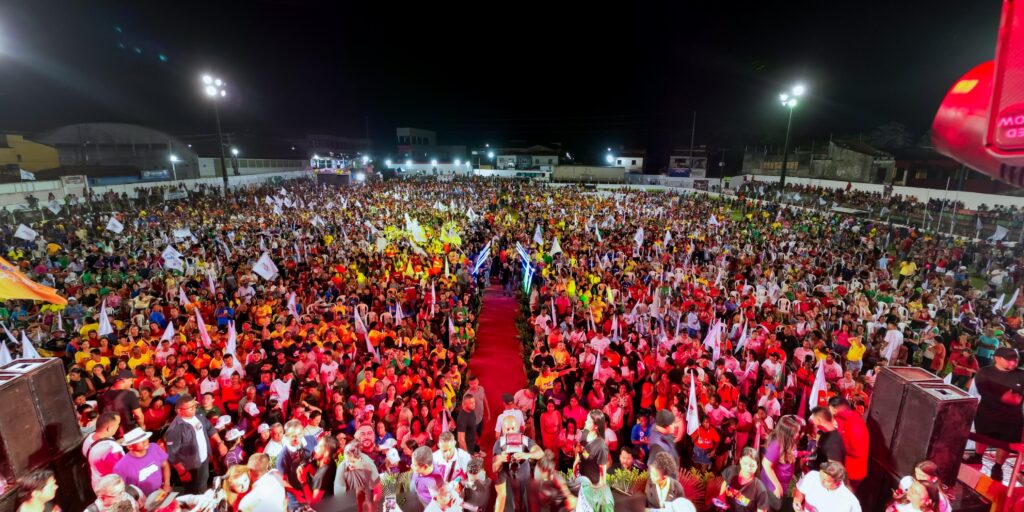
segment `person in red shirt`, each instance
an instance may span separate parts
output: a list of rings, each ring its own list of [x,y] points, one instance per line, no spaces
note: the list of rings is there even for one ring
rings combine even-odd
[[[866,476],[868,471],[868,458],[870,435],[864,418],[853,409],[848,401],[841,397],[832,397],[827,404],[835,420],[844,445],[845,453],[844,463],[850,487],[854,490]]]
[[[701,425],[691,436],[694,443],[693,454],[693,461],[701,471],[707,471],[712,462],[711,458],[720,440],[720,436],[717,430],[712,426],[709,418],[705,415],[701,421]]]

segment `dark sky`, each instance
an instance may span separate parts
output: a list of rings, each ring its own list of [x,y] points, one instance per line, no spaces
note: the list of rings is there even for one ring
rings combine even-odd
[[[782,143],[786,114],[777,101],[777,92],[802,79],[811,93],[797,111],[794,126],[795,143],[864,132],[892,120],[923,134],[945,92],[962,73],[993,55],[1000,8],[999,0],[847,2],[734,2],[707,0],[692,2],[482,2],[478,3],[290,0],[206,1],[9,0],[0,5],[0,129],[30,132],[76,122],[117,121],[143,124],[184,136],[213,132],[212,112],[197,82],[201,71],[212,70],[228,81],[230,95],[221,112],[225,130],[281,135],[320,133],[362,136],[366,118],[379,147],[391,146],[395,126],[408,125],[437,129],[442,143],[477,144],[514,139],[564,143],[574,151],[597,155],[605,146],[646,148],[654,152],[688,144],[692,112],[697,110],[697,143],[736,146]]]

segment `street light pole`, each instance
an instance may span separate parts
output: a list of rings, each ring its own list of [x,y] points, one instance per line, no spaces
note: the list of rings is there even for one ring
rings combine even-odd
[[[222,172],[222,176],[224,187],[224,194],[226,197],[228,190],[228,175],[226,167],[226,161],[224,144],[219,113],[218,101],[216,97],[213,100],[218,138],[220,149],[220,157]]]
[[[784,190],[787,169],[789,141],[794,107],[789,107],[789,111],[786,134],[782,159],[782,166],[780,176],[780,188]]]
[[[798,103],[798,98],[804,94],[806,89],[803,84],[797,84],[788,92],[781,93],[779,97],[782,105],[789,108],[787,127],[782,160],[782,167],[780,173],[780,188],[784,194],[785,181],[788,163],[788,157],[789,141],[793,116],[793,112]]]
[[[228,192],[228,176],[226,166],[225,148],[219,115],[219,109],[218,102],[220,98],[226,97],[226,83],[219,78],[215,78],[209,75],[202,75],[201,80],[204,85],[204,91],[211,99],[214,105],[216,123],[218,138],[218,142],[220,146],[220,158],[224,188],[224,195],[226,196]]]
[[[172,177],[174,181],[177,181],[176,168],[176,163],[178,160],[177,156],[172,154],[169,159],[171,163],[172,167]]]

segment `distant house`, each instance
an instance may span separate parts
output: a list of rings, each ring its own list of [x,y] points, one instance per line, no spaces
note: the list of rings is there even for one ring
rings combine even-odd
[[[642,173],[644,168],[644,161],[646,152],[641,150],[625,150],[627,151],[614,152],[614,166],[625,168],[627,173]]]
[[[824,149],[805,151],[795,150],[791,152],[786,160],[787,176],[792,177],[883,184],[890,184],[897,178],[895,157],[891,154],[877,149],[860,140],[836,140],[830,141]],[[781,172],[783,155],[754,149],[744,152],[743,174],[778,176]]]

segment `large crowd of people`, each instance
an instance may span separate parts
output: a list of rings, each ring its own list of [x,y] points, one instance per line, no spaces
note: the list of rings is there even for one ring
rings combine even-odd
[[[116,213],[120,233],[98,212],[36,225],[37,239],[16,239],[14,225],[2,231],[8,261],[69,298],[65,307],[9,300],[0,311],[0,321],[36,342],[41,353],[64,358],[97,499],[88,510],[305,510],[345,493],[361,511],[400,506],[402,510],[614,510],[610,481],[620,470],[646,473],[645,508],[677,510],[861,510],[856,493],[868,470],[868,434],[864,419],[876,375],[887,365],[923,366],[982,396],[982,410],[1004,415],[1014,405],[993,406],[990,397],[1018,375],[1020,249],[960,242],[868,220],[725,197],[543,187],[523,181],[466,180],[374,182],[346,189],[323,188],[306,181],[204,194]],[[493,284],[521,298],[522,340],[529,381],[493,405],[467,364],[475,348],[482,291]],[[934,464],[924,461],[894,498],[893,511],[943,511],[948,501],[934,478]],[[718,477],[706,503],[690,503],[686,490],[691,469]],[[45,473],[22,485],[27,511],[52,495]],[[977,285],[966,266],[984,257],[988,281]],[[393,491],[405,475],[410,496],[402,501]],[[486,430],[495,432],[495,446],[480,446]]]

